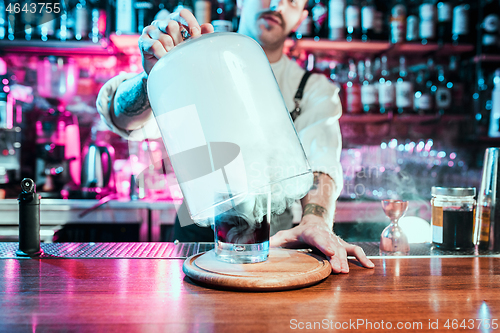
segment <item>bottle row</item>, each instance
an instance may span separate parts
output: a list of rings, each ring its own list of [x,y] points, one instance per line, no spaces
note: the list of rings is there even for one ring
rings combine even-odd
[[[403,55],[398,59],[391,59],[385,56],[379,58],[356,61],[351,59],[346,63],[338,63],[331,67],[330,78],[341,86],[341,98],[345,114],[421,114],[433,115],[464,114],[469,112],[467,106],[470,102],[464,83],[466,80],[463,71],[459,71],[459,59],[455,56],[450,57],[448,64],[437,64],[430,57],[426,64],[415,64],[410,72],[406,59]],[[399,60],[399,65],[394,63]]]
[[[112,32],[119,34],[138,34],[155,19],[165,19],[172,13],[186,8],[195,14],[200,24],[211,22],[216,31],[237,31],[239,17],[234,0],[111,0],[73,0],[57,2],[43,5],[36,0],[0,0],[0,40],[62,40],[90,40],[95,43]]]
[[[500,53],[499,21],[500,9],[500,0],[482,0],[478,3],[468,0],[393,0],[389,2],[378,0],[308,0],[306,7],[310,13],[293,35],[297,38],[309,37],[349,41],[388,40],[393,43],[414,42],[425,44],[432,42],[461,44],[474,42],[480,28],[480,53]],[[91,40],[96,43],[104,36],[114,31],[118,34],[134,34],[141,33],[144,27],[155,19],[165,18],[171,13],[185,8],[193,12],[200,24],[211,22],[216,31],[237,31],[241,9],[236,5],[236,0],[79,0],[55,1],[51,7],[40,8],[41,3],[35,0],[0,0],[0,39],[15,40],[49,39],[64,40]]]
[[[482,53],[498,52],[500,48],[499,41],[499,26],[500,0],[483,0],[479,3],[466,0],[393,0],[389,2],[378,0],[310,0],[309,8],[310,16],[304,21],[296,32],[296,38],[309,37],[351,41],[356,40],[388,40],[392,43],[411,42],[418,42],[425,45],[431,42],[460,44],[475,42],[478,28],[481,32],[481,39]]]

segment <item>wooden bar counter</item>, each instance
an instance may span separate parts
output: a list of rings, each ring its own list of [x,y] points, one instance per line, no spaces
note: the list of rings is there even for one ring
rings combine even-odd
[[[371,257],[376,266],[373,270],[362,268],[351,260],[349,274],[332,275],[317,285],[299,290],[261,293],[237,292],[208,289],[194,283],[182,272],[183,258],[101,259],[72,258],[68,259],[0,259],[0,332],[250,332],[337,331],[384,332],[395,330],[418,332],[466,331],[473,332],[500,332],[500,256],[486,256],[387,258]]]

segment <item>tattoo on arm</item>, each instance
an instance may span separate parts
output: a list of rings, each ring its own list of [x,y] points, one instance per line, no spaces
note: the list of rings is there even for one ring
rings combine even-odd
[[[314,173],[314,177],[313,184],[310,190],[317,190],[319,185],[319,175],[318,173]]]
[[[309,203],[304,206],[303,212],[303,216],[310,214],[312,214],[321,217],[326,217],[327,213],[327,209],[326,209],[323,207],[316,204]]]
[[[119,92],[116,97],[115,104],[115,112],[117,111],[122,114],[131,117],[137,116],[150,109],[150,105],[147,93],[146,85],[147,81],[145,77],[136,77],[122,82],[119,88]]]

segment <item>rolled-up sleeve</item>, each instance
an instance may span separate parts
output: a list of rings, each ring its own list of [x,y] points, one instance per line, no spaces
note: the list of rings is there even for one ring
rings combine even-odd
[[[312,75],[306,87],[304,97],[301,104],[302,110],[301,115],[296,119],[295,124],[298,134],[313,171],[326,173],[333,179],[336,185],[336,190],[335,197],[338,198],[343,186],[343,174],[340,159],[342,143],[339,120],[342,113],[342,109],[339,97],[339,88],[322,75]]]
[[[132,78],[136,76],[136,73],[123,73],[107,81],[100,90],[96,102],[96,107],[102,119],[109,129],[115,133],[128,140],[141,141],[147,138],[154,139],[160,137],[160,132],[153,114],[151,116],[144,124],[142,128],[133,131],[121,129],[114,124],[111,117],[112,104],[119,85],[124,81]]]

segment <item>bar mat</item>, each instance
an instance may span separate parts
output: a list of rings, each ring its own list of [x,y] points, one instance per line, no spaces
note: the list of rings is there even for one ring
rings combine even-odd
[[[163,243],[143,242],[141,243],[41,243],[41,247],[44,253],[40,258],[133,258],[153,258],[184,259],[195,254],[208,251],[214,248],[214,243]],[[428,243],[410,244],[410,253],[407,257],[428,257],[441,256],[452,257],[483,256],[500,255],[500,252],[467,250],[469,251],[447,251],[434,248]],[[0,242],[0,259],[18,258],[15,253],[18,249],[18,242]],[[351,243],[362,247],[366,255],[370,257],[379,257],[379,242],[361,242],[359,243]],[[396,258],[398,257],[384,256],[384,258]]]
[[[198,253],[208,251],[214,248],[214,243],[181,243],[177,244],[171,243],[156,243],[145,242],[141,243],[41,243],[41,247],[44,253],[40,258],[105,258],[158,258],[183,259]],[[14,258],[18,258],[15,253],[18,249],[18,242],[6,242],[0,244],[0,259]]]

